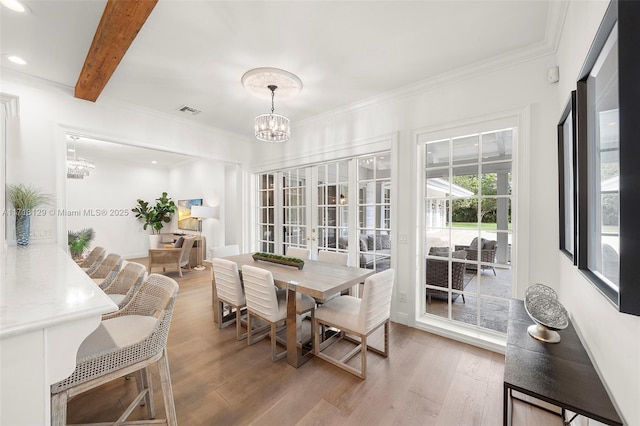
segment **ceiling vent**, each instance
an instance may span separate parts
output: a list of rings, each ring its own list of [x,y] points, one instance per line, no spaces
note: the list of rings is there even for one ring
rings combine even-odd
[[[178,111],[179,111],[193,115],[199,114],[201,111],[191,107],[184,105],[180,107],[179,106]]]

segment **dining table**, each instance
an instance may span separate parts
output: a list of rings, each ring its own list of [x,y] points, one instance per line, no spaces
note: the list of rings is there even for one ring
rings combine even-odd
[[[302,269],[295,267],[253,259],[253,252],[225,257],[224,259],[235,262],[240,272],[246,264],[267,270],[272,273],[275,285],[279,288],[287,290],[287,308],[286,331],[287,363],[295,367],[299,367],[309,360],[313,355],[313,349],[308,345],[302,345],[300,320],[296,314],[296,300],[305,294],[319,300],[324,300],[337,293],[341,292],[364,282],[367,277],[374,274],[375,270],[349,266],[345,266],[305,259]],[[212,267],[212,299],[214,307],[214,317],[217,321],[221,320],[215,285],[215,275]],[[211,266],[212,261],[204,261]]]

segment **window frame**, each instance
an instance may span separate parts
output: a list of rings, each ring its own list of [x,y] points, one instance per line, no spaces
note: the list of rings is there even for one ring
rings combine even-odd
[[[579,75],[577,85],[578,211],[578,268],[595,287],[622,312],[634,315],[640,315],[640,286],[637,279],[636,262],[635,254],[640,252],[640,223],[636,220],[640,209],[640,197],[637,189],[640,185],[640,145],[635,140],[640,133],[640,85],[637,77],[640,73],[640,57],[637,53],[637,47],[640,43],[640,33],[637,29],[640,18],[640,2],[612,0],[604,16]],[[619,133],[619,287],[617,291],[605,282],[600,276],[589,269],[589,240],[588,223],[595,213],[593,209],[594,203],[589,198],[589,182],[596,178],[589,173],[588,164],[590,157],[593,153],[589,153],[589,133],[595,124],[589,119],[588,108],[589,91],[587,80],[607,41],[611,32],[617,24],[618,60]]]
[[[576,247],[577,249],[577,210],[576,206],[577,196],[576,171],[576,150],[577,146],[576,123],[576,92],[574,89],[571,94],[564,109],[557,127],[558,145],[558,167],[559,173],[558,177],[559,189],[559,248],[574,264],[577,264]],[[573,243],[570,248],[566,238],[566,216],[567,212],[573,212],[573,223]],[[565,187],[565,178],[568,166],[572,177],[570,184],[571,188]],[[571,140],[565,140],[565,130],[566,126],[570,126],[571,132]],[[566,195],[568,190],[572,190],[573,195],[570,200],[570,205],[566,205]],[[570,147],[571,157],[570,159],[565,158],[565,154],[567,145]]]

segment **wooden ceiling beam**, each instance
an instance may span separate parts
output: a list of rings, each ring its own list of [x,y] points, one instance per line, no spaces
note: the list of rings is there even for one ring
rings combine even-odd
[[[82,69],[75,87],[74,97],[95,102],[101,93],[131,44],[154,8],[158,0],[108,0]]]

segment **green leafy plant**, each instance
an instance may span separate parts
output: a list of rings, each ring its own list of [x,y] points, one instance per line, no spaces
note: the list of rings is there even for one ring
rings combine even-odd
[[[295,263],[304,263],[304,262],[301,258],[288,257],[275,254],[262,252],[255,253],[256,257],[260,257],[267,258],[276,260],[280,260]]]
[[[52,196],[35,187],[22,184],[18,184],[16,185],[7,185],[7,197],[12,203],[18,215],[26,215],[30,214],[31,210],[41,205],[47,205],[52,203]]]
[[[153,234],[158,234],[163,227],[165,223],[169,223],[173,214],[177,211],[177,207],[172,199],[168,197],[167,193],[163,192],[161,197],[157,198],[155,206],[150,205],[150,203],[140,199],[137,200],[138,205],[132,209],[132,211],[137,219],[143,222],[143,229],[146,230],[150,226]]]
[[[86,253],[89,251],[89,246],[91,242],[95,236],[95,232],[93,228],[86,228],[79,231],[68,231],[68,245],[69,251],[73,259],[78,259],[82,257]]]

